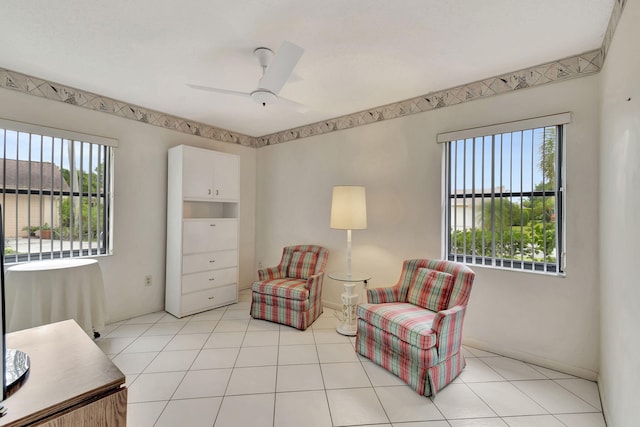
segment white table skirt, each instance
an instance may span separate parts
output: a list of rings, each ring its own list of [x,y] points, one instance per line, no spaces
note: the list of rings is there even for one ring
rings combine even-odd
[[[6,303],[9,332],[20,330],[69,319],[73,319],[87,332],[98,332],[104,330],[105,314],[105,297],[103,281],[99,263],[92,259],[62,259],[58,260],[37,261],[11,266],[6,273]]]

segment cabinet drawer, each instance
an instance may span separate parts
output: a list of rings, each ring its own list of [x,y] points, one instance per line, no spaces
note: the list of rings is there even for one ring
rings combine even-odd
[[[191,292],[203,290],[230,284],[237,283],[237,268],[225,268],[227,269],[214,270],[184,275],[182,279],[182,293],[186,294]]]
[[[190,219],[183,222],[183,254],[210,252],[221,250],[237,249],[238,231],[237,219]]]
[[[232,303],[237,300],[237,285],[235,284],[204,291],[196,292],[187,295],[183,295],[181,301],[181,313],[188,314]]]
[[[199,254],[187,255],[183,256],[182,273],[187,274],[198,272],[237,266],[237,250],[229,250],[225,251],[221,251]]]

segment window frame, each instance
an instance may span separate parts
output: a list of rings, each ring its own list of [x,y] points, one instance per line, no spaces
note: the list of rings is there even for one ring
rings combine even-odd
[[[28,225],[31,226],[32,196],[40,198],[37,206],[39,223],[33,224],[41,229],[48,224],[48,217],[44,217],[42,213],[45,208],[43,196],[51,196],[50,210],[55,203],[62,203],[63,197],[71,198],[70,204],[77,197],[80,204],[84,199],[88,201],[88,217],[95,208],[99,216],[102,227],[95,230],[90,229],[92,221],[88,222],[87,233],[100,232],[103,236],[97,238],[94,247],[91,241],[70,237],[70,248],[63,248],[62,236],[56,239],[42,239],[39,245],[33,245],[28,237],[28,250],[22,253],[4,254],[5,264],[9,264],[53,259],[108,255],[112,255],[113,243],[113,191],[115,150],[118,146],[118,140],[111,138],[9,120],[0,118],[0,126],[4,136],[0,141],[2,148],[3,175],[0,187],[0,201],[3,205],[2,217],[3,229],[6,233],[5,221],[9,213],[4,205],[6,201],[6,195],[12,194],[16,196],[16,208],[14,212],[18,221],[18,195],[25,195],[29,197],[27,204]],[[75,188],[73,183],[67,185],[69,189],[63,189],[67,179],[62,177],[65,160],[60,160],[60,164],[43,158],[45,140],[50,140],[51,147],[50,156],[55,157],[59,149],[61,158],[65,158],[64,147],[68,149],[69,156],[67,160],[70,174],[74,171],[81,172],[81,179],[77,183],[81,188]],[[19,173],[21,162],[27,163],[29,188],[21,188],[17,175],[15,188],[4,189],[7,180],[6,160],[16,161],[16,175]],[[14,159],[7,158],[7,132],[16,132],[16,157],[20,149],[21,134],[27,134],[29,142],[28,159],[18,158]],[[56,188],[56,182],[52,181],[50,190],[43,187],[44,166],[50,164],[53,181],[55,167],[61,176],[60,188]],[[95,152],[101,161],[94,165],[91,156],[88,165],[84,164],[83,156],[85,147],[89,147],[89,156]],[[89,187],[95,182],[93,172],[84,170],[84,166],[97,168],[103,163],[102,174],[97,171],[96,191]],[[35,135],[36,139],[35,144],[40,144],[40,158],[32,159],[32,139]],[[32,166],[40,167],[40,181],[32,184]],[[50,249],[43,249],[42,240],[50,240]],[[104,201],[94,208],[92,198],[98,198]],[[52,222],[51,229],[60,232],[62,225],[54,227]],[[82,214],[76,225],[82,229]],[[81,190],[86,178],[87,191]],[[18,236],[14,238],[17,244]],[[89,245],[84,248],[83,243]],[[54,242],[60,247],[55,247]],[[77,161],[79,155],[81,160]]]
[[[564,276],[566,269],[566,198],[565,190],[566,182],[566,169],[565,158],[567,125],[571,122],[571,112],[475,128],[437,134],[437,142],[443,144],[442,163],[443,167],[442,190],[443,199],[442,208],[442,257],[446,259],[472,265],[489,267],[511,271],[531,272]],[[471,200],[472,218],[473,223],[471,227],[466,226],[466,204],[463,204],[463,230],[472,229],[472,239],[476,237],[475,203],[480,199],[482,207],[482,228],[484,224],[484,201],[488,196],[490,204],[494,204],[496,199],[505,200],[520,199],[520,213],[525,212],[522,203],[526,197],[555,197],[555,244],[556,258],[555,262],[545,260],[541,261],[524,259],[524,254],[520,254],[520,259],[498,257],[494,256],[497,240],[497,231],[495,221],[491,223],[490,233],[492,253],[485,255],[483,246],[483,253],[479,255],[473,251],[451,252],[453,225],[458,224],[457,219],[452,222],[452,218],[457,215],[457,206],[452,200],[464,199]],[[536,130],[540,128],[545,128],[556,127],[555,185],[553,189],[536,190],[532,179],[531,190],[523,191],[522,186],[519,191],[505,191],[502,186],[496,192],[496,184],[495,180],[496,144],[496,136]],[[471,139],[472,157],[476,157],[475,148],[477,138],[482,138],[482,151],[481,164],[485,161],[484,140],[490,137],[491,151],[490,157],[492,178],[489,191],[485,191],[486,185],[479,191],[472,187],[472,191],[465,190],[452,192],[455,170],[451,159],[454,142],[464,141],[465,146]],[[475,248],[476,241],[472,240],[471,248]],[[513,157],[509,161],[509,166],[513,165]],[[485,235],[481,228],[479,234]],[[502,151],[499,158],[502,162]]]

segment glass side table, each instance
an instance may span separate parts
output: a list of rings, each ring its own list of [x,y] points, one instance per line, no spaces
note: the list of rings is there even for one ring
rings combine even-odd
[[[328,274],[331,279],[342,282],[344,286],[344,292],[342,295],[342,309],[341,322],[336,329],[338,333],[348,336],[355,336],[357,331],[356,318],[356,307],[358,303],[358,295],[355,291],[357,282],[363,282],[366,290],[367,283],[372,277],[366,273],[354,272],[350,274],[343,272],[332,272]]]

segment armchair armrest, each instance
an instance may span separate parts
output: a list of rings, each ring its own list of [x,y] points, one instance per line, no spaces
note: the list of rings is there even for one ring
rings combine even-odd
[[[310,300],[314,300],[316,296],[320,294],[321,289],[323,281],[324,272],[319,272],[319,273],[312,275],[308,277],[307,282],[305,286],[309,291],[309,296]]]
[[[462,327],[466,306],[457,305],[449,309],[440,311],[435,316],[432,326],[432,330],[436,333],[437,339],[436,346],[438,350],[438,356],[440,362],[449,358],[453,355],[459,352],[462,340]]]
[[[258,277],[260,281],[267,280],[271,280],[275,279],[284,278],[280,269],[278,265],[277,267],[271,267],[260,269],[258,271]]]
[[[375,288],[367,290],[367,295],[368,303],[378,304],[379,303],[383,303],[400,302],[399,294],[400,288],[399,284],[389,287]]]

